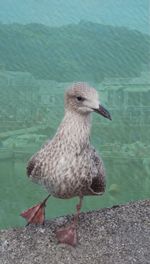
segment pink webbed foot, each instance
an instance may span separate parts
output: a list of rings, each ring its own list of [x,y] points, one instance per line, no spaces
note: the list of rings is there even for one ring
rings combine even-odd
[[[71,225],[64,228],[61,228],[56,231],[56,235],[58,242],[68,244],[72,246],[76,246],[78,241],[77,238],[77,230],[78,220],[82,204],[83,197],[81,195],[79,203],[76,207],[77,211],[74,217],[73,222]]]
[[[76,228],[74,224],[73,224],[69,226],[64,228],[60,228],[60,229],[56,231],[56,236],[59,243],[64,243],[72,246],[76,246],[77,244],[77,233]]]
[[[45,219],[45,206],[40,204],[37,204],[37,205],[33,207],[28,209],[20,214],[20,215],[26,219],[28,223],[27,222],[27,226],[29,224],[43,224]]]
[[[47,199],[42,200],[44,201],[34,206],[33,207],[26,210],[20,214],[21,216],[27,220],[27,225],[32,224],[44,224],[45,218],[45,210],[46,202],[48,199],[50,195],[47,195],[49,196],[45,198]]]

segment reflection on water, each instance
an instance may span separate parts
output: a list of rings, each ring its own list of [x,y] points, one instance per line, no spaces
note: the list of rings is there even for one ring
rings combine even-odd
[[[98,209],[102,207],[108,207],[117,204],[124,203],[131,200],[138,200],[150,197],[149,191],[150,181],[150,151],[149,136],[150,132],[149,119],[150,106],[148,98],[150,98],[150,80],[142,77],[131,79],[125,78],[120,80],[115,78],[110,80],[105,80],[101,84],[95,83],[94,85],[101,95],[101,101],[106,105],[110,112],[112,117],[112,123],[93,114],[92,143],[101,154],[104,160],[107,173],[107,189],[105,195],[100,197],[85,197],[83,210],[87,210]],[[48,194],[41,187],[29,181],[25,174],[27,160],[36,152],[45,141],[53,136],[60,121],[63,115],[63,96],[65,87],[69,84],[50,81],[46,81],[44,93],[41,85],[42,81],[37,81],[39,88],[34,100],[34,86],[30,91],[22,90],[21,94],[14,93],[18,99],[18,104],[12,108],[11,99],[7,99],[7,89],[3,94],[3,102],[8,102],[1,107],[0,148],[0,173],[1,181],[0,204],[0,227],[6,227],[23,225],[24,221],[19,215],[19,213],[42,200]],[[76,198],[68,200],[59,200],[51,197],[48,202],[47,211],[47,218],[74,212],[76,202]],[[30,94],[32,101],[23,98],[25,93]],[[14,89],[16,81],[9,86]],[[4,77],[6,82],[10,73]],[[22,80],[23,72],[21,77],[14,77]],[[38,104],[35,102],[38,95]],[[132,87],[136,85],[137,89]],[[136,97],[136,106],[134,104]]]
[[[128,201],[142,199],[150,197],[149,189],[150,183],[150,147],[149,140],[150,128],[149,123],[150,119],[150,107],[148,98],[150,98],[150,82],[146,72],[146,77],[117,79],[116,78],[108,79],[100,83],[95,83],[94,85],[101,95],[101,101],[106,105],[110,112],[112,117],[112,123],[93,114],[92,143],[101,154],[104,160],[107,173],[107,189],[105,195],[101,197],[85,197],[83,210],[98,209],[102,207],[108,207],[117,204],[124,203]],[[63,96],[65,88],[69,84],[50,81],[46,81],[44,93],[42,87],[43,81],[36,81],[39,86],[34,99],[34,85],[32,89],[22,90],[21,94],[17,92],[17,88],[15,86],[17,78],[21,78],[20,81],[23,82],[23,73],[16,77],[12,74],[5,72],[3,83],[7,88],[3,93],[0,120],[1,118],[0,137],[0,173],[1,181],[0,204],[0,227],[5,227],[23,225],[24,221],[19,215],[20,212],[28,208],[42,200],[47,194],[41,187],[29,181],[25,174],[25,170],[27,161],[40,147],[47,139],[53,136],[63,115]],[[50,198],[47,207],[47,218],[74,212],[76,198],[69,200],[61,200]],[[14,90],[14,94],[18,99],[17,104],[13,105],[14,102],[7,96],[7,92],[10,87]],[[30,95],[32,101],[23,98],[26,93]],[[9,78],[15,80],[7,87],[7,81]],[[4,89],[0,86],[1,90]]]
[[[24,221],[19,215],[19,213],[42,200],[47,194],[41,187],[30,182],[26,175],[25,169],[28,158],[40,148],[44,141],[53,136],[63,115],[63,97],[64,91],[73,81],[86,81],[97,89],[101,97],[101,101],[111,114],[112,123],[93,114],[92,143],[101,154],[104,160],[107,173],[107,189],[105,195],[101,197],[85,197],[84,202],[84,210],[98,209],[129,201],[142,199],[150,197],[149,187],[150,183],[150,89],[149,58],[150,36],[136,30],[130,30],[125,27],[118,27],[85,21],[81,20],[78,24],[67,25],[60,27],[52,27],[42,24],[30,23],[26,25],[16,24],[0,24],[0,72],[0,228],[23,225]],[[47,218],[74,212],[76,199],[62,200],[50,198],[47,207]],[[133,18],[134,23],[138,20]],[[101,3],[99,7],[101,11]]]
[[[124,156],[109,156],[103,152],[105,164],[107,171],[108,178],[107,181],[107,190],[103,197],[86,197],[84,200],[84,205],[83,210],[87,210],[98,209],[104,207],[108,207],[117,204],[124,203],[131,200],[135,200],[147,198],[149,197],[149,190],[150,180],[149,173],[150,159],[144,159]],[[27,178],[25,170],[27,158],[22,159],[12,159],[0,161],[1,180],[2,186],[0,194],[0,228],[23,225],[25,222],[19,215],[19,213],[42,200],[47,194],[40,186],[33,183]],[[77,198],[65,200],[50,198],[46,210],[46,214],[47,218],[58,216],[74,212],[76,201]]]

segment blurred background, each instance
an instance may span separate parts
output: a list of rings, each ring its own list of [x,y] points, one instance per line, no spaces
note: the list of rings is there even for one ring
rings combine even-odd
[[[101,154],[105,164],[107,175],[107,190],[103,197],[88,197],[84,199],[83,211],[103,208],[136,200],[150,198],[150,0],[106,0],[88,0],[84,1],[76,0],[25,0],[0,0],[0,229],[25,225],[25,221],[19,216],[20,212],[42,200],[48,194],[41,187],[29,181],[26,175],[26,165],[28,160],[40,147],[47,139],[53,136],[63,116],[64,106],[63,98],[65,89],[75,81],[85,81],[97,89],[101,97],[101,102],[111,112],[112,122],[94,114],[91,141]],[[77,199],[65,200],[50,198],[46,210],[47,218],[73,213]]]

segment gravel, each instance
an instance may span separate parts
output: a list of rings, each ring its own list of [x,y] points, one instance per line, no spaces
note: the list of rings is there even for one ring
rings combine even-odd
[[[146,201],[132,202],[128,204],[85,213],[81,213],[79,222],[78,233],[79,244],[74,248],[70,246],[62,244],[58,244],[55,235],[55,229],[71,221],[71,216],[60,217],[50,221],[46,221],[45,226],[31,226],[20,228],[5,230],[0,230],[0,264],[79,264],[130,264],[134,263],[141,264],[146,264],[150,263],[150,200],[144,200]]]

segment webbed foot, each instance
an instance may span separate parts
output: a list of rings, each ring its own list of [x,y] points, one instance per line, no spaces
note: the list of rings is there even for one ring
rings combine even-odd
[[[46,203],[48,199],[50,196],[49,194],[42,202],[34,206],[33,207],[26,210],[20,214],[23,217],[27,220],[27,225],[32,224],[44,224],[45,218],[45,209]]]
[[[56,231],[56,235],[58,242],[68,244],[72,246],[76,246],[77,244],[77,233],[76,228],[74,224],[71,225],[64,228],[61,228]]]

